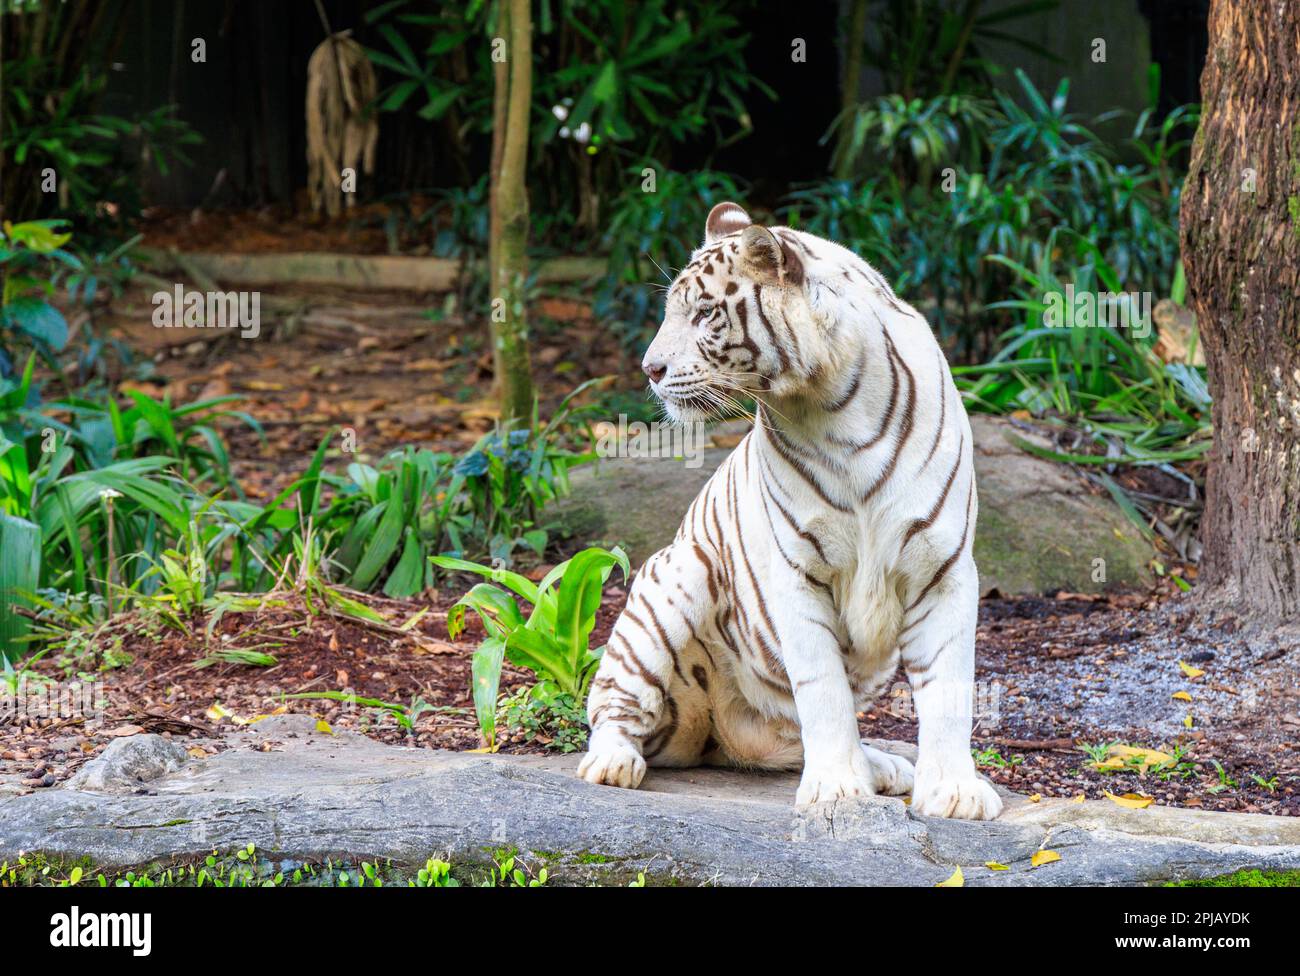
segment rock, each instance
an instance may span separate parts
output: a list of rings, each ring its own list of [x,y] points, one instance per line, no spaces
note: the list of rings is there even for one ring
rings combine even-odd
[[[237,849],[252,843],[272,859],[390,858],[401,865],[422,864],[430,855],[445,856],[458,868],[484,864],[492,850],[514,848],[532,864],[546,864],[555,884],[624,883],[644,871],[650,883],[757,885],[934,885],[961,866],[968,885],[1124,885],[1213,876],[1245,868],[1300,869],[1300,818],[1163,809],[1125,810],[1108,801],[1043,800],[1037,804],[1004,793],[1008,808],[997,822],[976,823],[917,817],[901,799],[880,797],[795,810],[796,775],[716,769],[651,770],[639,791],[590,786],[575,776],[578,756],[489,756],[387,746],[354,734],[289,736],[271,753],[239,747],[257,736],[241,731],[226,752],[182,765],[149,781],[148,794],[109,795],[62,788],[0,799],[0,861],[25,851],[72,858],[88,856],[97,867],[113,869]],[[1029,860],[1042,847],[1057,851],[1061,860],[1035,869]],[[912,746],[874,741],[875,746],[911,756]],[[1009,871],[988,871],[987,860],[1009,865]]]
[[[595,464],[578,468],[570,474],[571,494],[544,510],[548,528],[585,545],[622,546],[635,566],[672,540],[688,507],[723,460],[731,453],[730,449],[706,448],[699,455],[699,467],[687,467],[687,460],[619,458],[603,459]]]
[[[1150,581],[1147,564],[1156,553],[1109,497],[1096,496],[1068,466],[1028,454],[1005,439],[1011,425],[1003,419],[978,414],[971,417],[980,508],[975,540],[975,554],[984,594],[995,589],[1004,594],[1051,594],[1061,590],[1091,594],[1110,587],[1146,586]],[[683,460],[614,458],[572,472],[572,493],[546,511],[551,528],[584,544],[623,546],[636,565],[671,541],[688,506],[730,451],[711,447],[702,452],[699,467],[688,468]]]
[[[1051,594],[1060,590],[1091,594],[1110,587],[1146,586],[1151,582],[1147,565],[1156,553],[1110,498],[1089,493],[1088,485],[1066,465],[1034,456],[1006,440],[1011,425],[1003,419],[978,414],[971,417],[979,506],[974,553],[984,594],[995,588],[1004,594]],[[1016,431],[1025,440],[1034,439]]]
[[[90,761],[68,780],[67,786],[71,789],[103,793],[131,793],[161,776],[176,770],[190,758],[186,750],[182,745],[155,734],[144,734],[115,739],[97,758]]]

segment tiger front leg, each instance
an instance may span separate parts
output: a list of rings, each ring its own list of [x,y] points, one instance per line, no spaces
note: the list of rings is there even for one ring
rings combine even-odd
[[[772,612],[781,641],[783,663],[791,684],[804,752],[803,772],[796,796],[796,805],[809,805],[848,797],[880,794],[899,795],[911,791],[913,778],[910,762],[865,746],[860,740],[854,699],[845,667],[841,643],[834,628],[835,612],[828,593],[792,567],[783,566],[772,575],[784,598],[773,606]]]
[[[919,723],[918,756],[912,811],[922,815],[977,820],[995,819],[1002,810],[1002,801],[991,785],[977,774],[970,750],[974,688],[974,654],[978,599],[978,581],[974,561],[965,555],[945,580],[906,612],[904,631],[900,639],[901,659],[911,683],[914,704]]]
[[[625,609],[616,622],[587,699],[590,734],[588,752],[579,766],[578,775],[590,783],[636,789],[647,770],[642,746],[660,725],[674,676],[681,677],[680,650],[690,638],[693,622],[703,616],[706,590],[704,572],[707,565],[695,551],[669,548],[652,555],[635,578]]]

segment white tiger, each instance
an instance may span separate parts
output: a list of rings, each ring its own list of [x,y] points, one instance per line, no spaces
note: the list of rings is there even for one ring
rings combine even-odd
[[[739,392],[758,402],[755,426],[693,501],[672,544],[646,560],[613,631],[589,696],[590,748],[578,771],[589,782],[636,788],[647,766],[714,764],[803,770],[795,802],[808,804],[854,795],[913,793],[912,810],[925,815],[991,820],[1002,810],[999,796],[976,772],[970,751],[978,577],[971,551],[976,504],[969,424],[942,353],[923,317],[896,297],[882,276],[846,248],[803,232],[755,225],[740,206],[725,202],[707,217],[705,242],[670,286],[662,326],[642,361],[653,390],[674,420],[702,420]],[[917,765],[862,745],[854,713],[874,700],[901,662],[909,677],[920,727]]]

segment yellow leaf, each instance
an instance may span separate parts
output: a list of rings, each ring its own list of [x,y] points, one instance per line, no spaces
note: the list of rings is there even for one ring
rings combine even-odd
[[[994,861],[985,862],[985,867],[994,871],[1003,871],[1010,870],[1008,866]]]
[[[1172,698],[1175,700],[1185,701],[1189,702],[1192,701],[1192,697],[1187,691],[1180,691],[1173,693]]]
[[[201,747],[195,746],[187,747],[187,752],[192,758],[201,759],[207,759],[207,753]]]
[[[1118,744],[1108,747],[1105,760],[1095,761],[1090,764],[1093,769],[1104,772],[1131,770],[1135,769],[1141,773],[1145,773],[1152,767],[1161,767],[1174,762],[1173,756],[1160,750],[1127,746]]]
[[[1148,807],[1154,802],[1154,798],[1133,793],[1128,793],[1121,795],[1115,795],[1107,791],[1103,794],[1113,802],[1122,807],[1133,809],[1142,809]]]
[[[205,713],[206,717],[211,721],[215,723],[220,723],[223,719],[227,719],[236,725],[242,726],[250,724],[248,720],[227,709],[218,702],[215,702],[212,706],[207,709]]]
[[[1038,850],[1031,858],[1031,866],[1035,868],[1039,867],[1045,864],[1055,862],[1061,860],[1060,856],[1057,852],[1049,850]]]
[[[233,714],[218,702],[215,703],[206,710],[205,715],[210,721],[218,723],[225,718],[233,718]]]
[[[315,727],[316,731],[330,735],[334,735],[332,728],[328,722],[324,720],[317,720]]]
[[[1194,679],[1200,677],[1206,673],[1204,670],[1197,668],[1186,663],[1180,659],[1178,664],[1184,675],[1190,679]]]
[[[1080,793],[1074,797],[1071,802],[1077,804],[1082,804],[1085,800],[1085,794]]]
[[[960,867],[956,867],[953,874],[945,881],[936,883],[935,887],[960,887],[964,886],[964,877]]]
[[[1185,727],[1189,729],[1193,728],[1194,722],[1192,714],[1188,713],[1185,718],[1183,723]]]
[[[1028,796],[1028,801],[1033,803],[1037,803],[1041,801],[1042,797],[1040,793],[1035,793]]]

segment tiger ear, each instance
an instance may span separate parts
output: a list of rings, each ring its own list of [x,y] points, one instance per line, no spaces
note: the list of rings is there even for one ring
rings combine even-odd
[[[744,229],[740,241],[740,262],[748,271],[761,277],[781,278],[785,263],[785,258],[781,244],[773,233],[765,227],[751,224]]]
[[[707,217],[705,235],[705,245],[713,244],[721,238],[752,225],[752,221],[744,209],[732,202],[725,202],[714,206]]]

